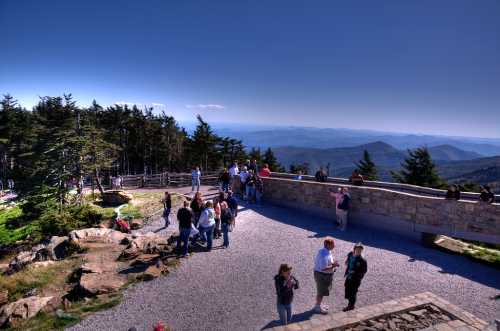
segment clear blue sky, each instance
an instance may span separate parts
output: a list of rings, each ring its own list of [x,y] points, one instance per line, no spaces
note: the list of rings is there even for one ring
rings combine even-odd
[[[94,98],[103,105],[121,102],[157,105],[157,109],[165,109],[181,120],[191,119],[199,112],[211,121],[283,124],[387,130],[393,131],[491,137],[500,137],[500,0],[346,1],[188,1],[162,0],[154,1],[54,0],[48,1],[0,0],[0,28],[2,39],[0,50],[0,93],[10,93],[26,106],[31,107],[39,96],[72,93],[83,106]]]

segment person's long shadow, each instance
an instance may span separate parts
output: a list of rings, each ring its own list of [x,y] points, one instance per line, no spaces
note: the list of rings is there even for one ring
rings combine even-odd
[[[482,264],[464,256],[449,253],[423,246],[417,237],[416,233],[405,235],[372,227],[362,226],[358,224],[349,224],[346,231],[337,230],[332,220],[317,216],[294,209],[267,204],[263,206],[247,205],[244,206],[274,221],[301,228],[314,233],[310,237],[304,236],[305,241],[309,238],[321,238],[329,236],[345,241],[356,243],[361,241],[365,246],[396,252],[408,256],[409,263],[421,260],[441,268],[440,273],[454,274],[493,288],[500,289],[500,278],[497,270],[493,267]]]
[[[309,310],[302,313],[293,315],[291,323],[296,323],[308,320],[310,320],[313,315],[315,314],[313,310]],[[280,321],[278,320],[273,320],[260,329],[263,330],[275,327],[282,325]]]

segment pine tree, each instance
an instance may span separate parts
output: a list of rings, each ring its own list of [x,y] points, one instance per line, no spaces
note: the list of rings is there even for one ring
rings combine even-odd
[[[439,176],[427,148],[423,147],[424,148],[418,148],[414,150],[408,150],[409,155],[401,165],[403,169],[398,172],[391,172],[392,176],[397,182],[421,186],[438,188],[443,186],[444,182]]]
[[[260,148],[258,148],[252,147],[252,148],[249,153],[248,156],[250,160],[256,160],[257,162],[257,164],[261,164],[262,158],[261,152]]]
[[[359,172],[366,180],[370,180],[374,181],[378,179],[378,175],[376,166],[374,162],[373,162],[369,153],[367,150],[364,150],[363,157],[363,159],[359,161],[356,165],[357,168]]]
[[[189,152],[192,166],[200,166],[203,170],[216,169],[221,161],[218,157],[217,148],[220,138],[213,131],[209,124],[202,119],[202,118],[200,115],[197,116],[198,124],[191,138]]]
[[[274,172],[282,172],[286,171],[284,169],[278,161],[273,152],[271,148],[267,148],[263,156],[262,161],[264,164],[268,164],[270,170]]]

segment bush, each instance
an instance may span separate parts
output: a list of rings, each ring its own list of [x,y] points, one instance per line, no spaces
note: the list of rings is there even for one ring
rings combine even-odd
[[[66,235],[73,230],[86,227],[92,227],[100,223],[104,216],[93,206],[86,204],[85,205],[69,207],[60,212],[54,209],[49,210],[43,213],[39,220],[39,226],[41,233],[45,236],[62,235]]]

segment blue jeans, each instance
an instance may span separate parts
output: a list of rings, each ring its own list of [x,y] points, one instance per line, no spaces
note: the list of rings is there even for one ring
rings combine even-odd
[[[227,247],[225,248],[229,247],[229,224],[225,223],[222,224],[223,240],[223,246]]]
[[[229,190],[229,183],[224,183],[223,181],[222,185],[222,189],[224,192],[228,192]]]
[[[255,190],[253,186],[248,186],[247,184],[246,189],[247,200],[251,203],[254,199]]]
[[[192,190],[193,192],[196,186],[197,189],[196,191],[198,192],[200,188],[200,178],[198,177],[196,178],[192,178]]]
[[[165,208],[167,209],[164,209],[162,217],[164,218],[165,222],[165,228],[167,228],[169,226],[170,222],[169,217],[171,210],[170,208]]]
[[[291,322],[292,316],[292,306],[291,304],[287,305],[279,304],[278,302],[277,307],[277,308],[281,323],[284,325],[288,324]]]
[[[211,250],[212,249],[213,241],[213,234],[214,226],[204,227],[200,226],[199,231],[200,231],[200,235],[202,238],[203,239],[207,241],[207,250]]]
[[[262,192],[260,192],[257,190],[255,190],[256,203],[260,205],[262,202]]]
[[[185,229],[180,229],[180,234],[177,241],[177,249],[180,249],[181,247],[181,243],[183,243],[183,248],[182,253],[183,255],[187,255],[188,253],[189,237],[191,230],[191,228],[187,228]]]

